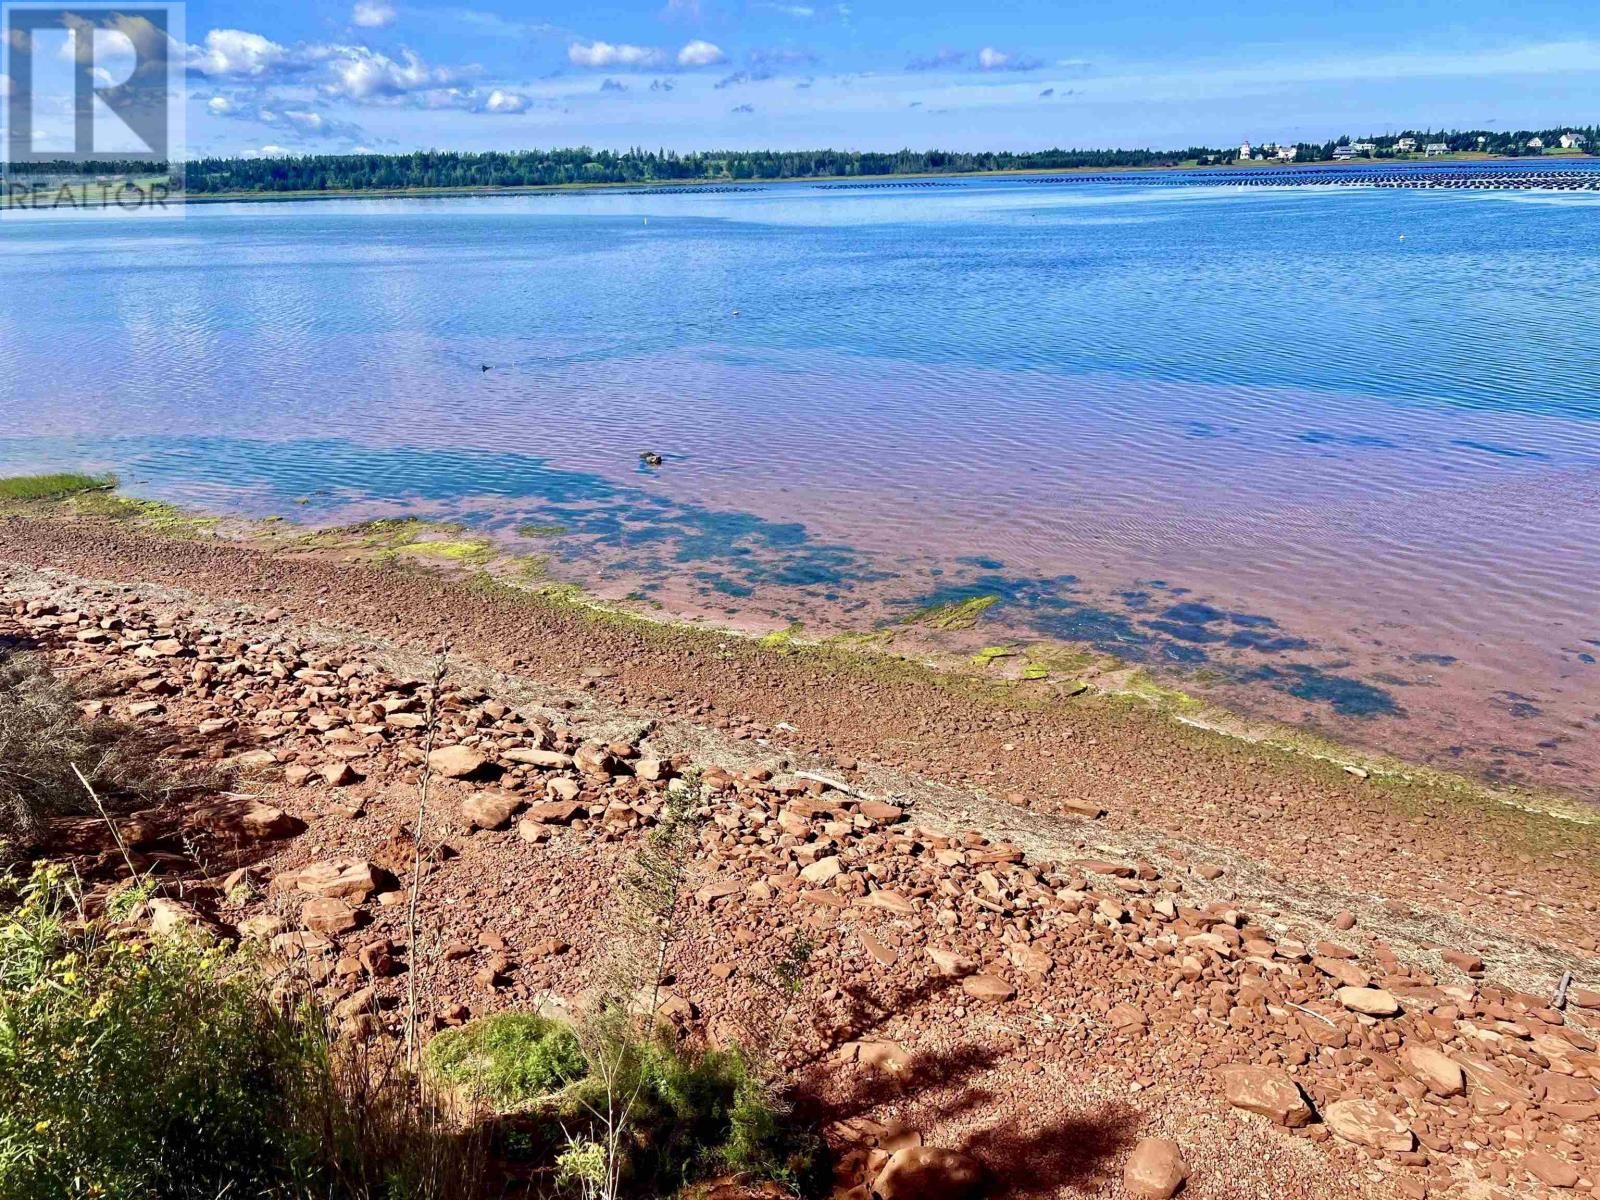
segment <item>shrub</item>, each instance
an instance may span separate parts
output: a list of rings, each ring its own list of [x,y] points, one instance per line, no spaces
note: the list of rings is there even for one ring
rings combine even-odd
[[[0,1193],[12,1200],[57,1200],[61,1197],[213,1199],[227,1189],[258,1191],[278,1177],[280,1164],[306,1155],[289,1120],[302,1052],[296,1028],[263,1006],[246,978],[227,970],[221,953],[180,942],[107,940],[99,928],[70,921],[58,874],[49,870],[22,889],[17,907],[0,922]]]
[[[46,819],[53,816],[94,813],[94,803],[72,770],[75,765],[111,806],[126,808],[148,799],[155,789],[148,767],[157,749],[133,728],[105,719],[85,720],[79,707],[81,695],[74,685],[56,677],[42,657],[0,650],[0,865],[32,851]]]
[[[506,1113],[556,1091],[585,1075],[586,1066],[571,1027],[530,1013],[505,1013],[477,1020],[459,1028],[442,1031],[430,1041],[423,1056],[424,1066],[448,1083],[470,1091]]]
[[[9,1200],[214,1200],[223,1195],[279,1200],[463,1200],[483,1194],[481,1139],[456,1131],[387,1059],[334,1042],[314,1010],[271,1004],[254,969],[221,948],[183,940],[129,938],[76,914],[58,868],[41,868],[24,887],[8,881],[14,903],[0,918],[0,1195]]]

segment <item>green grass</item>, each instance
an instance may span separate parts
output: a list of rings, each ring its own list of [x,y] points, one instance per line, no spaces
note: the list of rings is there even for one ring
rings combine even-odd
[[[107,490],[115,487],[117,482],[115,475],[90,475],[72,472],[13,477],[0,479],[0,500],[31,501],[60,499],[85,492]]]

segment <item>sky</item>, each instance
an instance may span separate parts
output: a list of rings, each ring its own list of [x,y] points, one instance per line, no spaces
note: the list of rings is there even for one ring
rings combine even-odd
[[[1600,121],[1600,5],[1590,0],[1339,0],[986,0],[595,0],[582,4],[524,0],[191,0],[184,8],[186,146],[190,156],[571,146],[668,148],[1035,149],[1051,147],[1151,147],[1309,141],[1411,128],[1534,128]]]

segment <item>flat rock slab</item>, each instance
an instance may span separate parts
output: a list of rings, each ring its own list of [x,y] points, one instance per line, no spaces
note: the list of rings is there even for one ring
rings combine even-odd
[[[1290,1128],[1299,1128],[1309,1123],[1314,1113],[1298,1085],[1286,1072],[1273,1068],[1254,1066],[1241,1066],[1224,1069],[1221,1073],[1226,1098],[1233,1107],[1263,1116],[1277,1124]]]
[[[1410,1152],[1415,1146],[1415,1137],[1404,1119],[1386,1111],[1371,1101],[1351,1099],[1335,1102],[1326,1109],[1324,1119],[1331,1131],[1343,1140],[1375,1150],[1397,1153]]]

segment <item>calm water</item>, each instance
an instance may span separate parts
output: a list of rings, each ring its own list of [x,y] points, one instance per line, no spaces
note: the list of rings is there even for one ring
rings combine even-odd
[[[0,472],[86,466],[115,468],[133,491],[196,505],[330,522],[394,511],[463,518],[508,536],[525,521],[564,528],[538,544],[567,578],[725,620],[864,630],[941,599],[997,594],[971,644],[1021,637],[1089,642],[1243,708],[1471,769],[1599,796],[1600,567],[1600,195],[1053,185],[984,180],[902,192],[789,186],[701,196],[617,194],[460,201],[346,202],[204,207],[172,222],[0,220]],[[640,467],[646,448],[667,456],[660,471]]]

